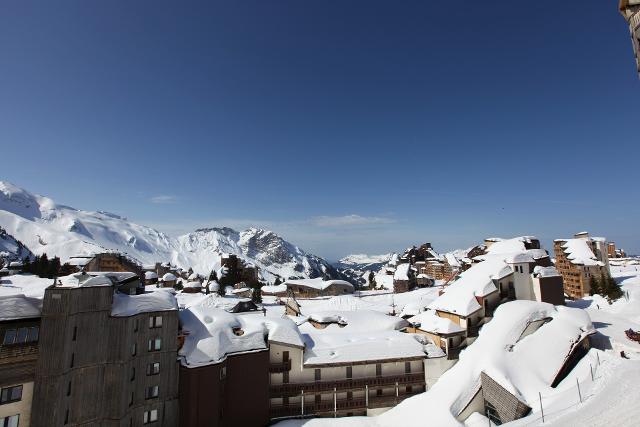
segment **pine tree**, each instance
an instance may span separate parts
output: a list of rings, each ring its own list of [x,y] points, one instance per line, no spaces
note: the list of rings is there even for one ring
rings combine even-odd
[[[601,284],[600,280],[596,277],[592,276],[590,280],[590,295],[601,294]]]
[[[280,279],[280,277],[276,277],[275,281],[274,282],[273,286],[277,286],[281,284],[282,283]]]
[[[615,301],[623,296],[623,293],[621,289],[610,275],[604,276],[603,272],[601,279],[603,283],[605,283],[604,287],[606,292],[606,297],[609,303]]]
[[[368,278],[369,282],[369,288],[372,289],[376,288],[376,284],[375,275],[373,272],[374,271],[370,271]]]

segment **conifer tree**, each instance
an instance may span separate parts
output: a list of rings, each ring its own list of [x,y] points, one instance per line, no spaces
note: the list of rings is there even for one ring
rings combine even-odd
[[[597,277],[593,276],[592,276],[590,280],[590,295],[601,294],[601,282]]]

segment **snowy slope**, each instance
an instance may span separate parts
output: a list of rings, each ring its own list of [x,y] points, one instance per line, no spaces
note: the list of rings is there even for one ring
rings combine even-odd
[[[0,265],[2,264],[2,260],[12,261],[17,260],[21,260],[26,257],[30,257],[33,255],[29,249],[19,241],[9,234],[0,226]]]
[[[366,281],[362,278],[365,273],[372,272],[376,273],[382,269],[391,259],[394,254],[389,252],[388,254],[378,255],[354,254],[344,257],[334,264],[335,268],[343,274],[353,282],[358,282],[364,284]]]
[[[310,278],[322,276],[338,279],[343,277],[322,258],[307,253],[272,232],[253,228],[240,232],[227,228],[201,229],[175,239],[152,228],[130,222],[125,218],[111,213],[85,211],[57,204],[49,198],[33,194],[12,184],[0,181],[0,225],[7,233],[23,243],[35,254],[46,253],[50,256],[59,256],[63,262],[73,256],[90,254],[113,250],[127,254],[144,264],[169,261],[183,268],[192,267],[197,273],[206,274],[220,265],[220,253],[233,253],[258,266],[264,279],[271,282],[278,275],[284,278]]]

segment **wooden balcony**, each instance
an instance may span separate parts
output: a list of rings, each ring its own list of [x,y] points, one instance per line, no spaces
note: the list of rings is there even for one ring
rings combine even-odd
[[[418,373],[389,376],[369,377],[339,380],[302,383],[289,383],[274,385],[270,385],[270,397],[274,398],[279,397],[288,397],[300,395],[302,391],[312,394],[322,392],[333,391],[334,388],[340,392],[359,390],[363,390],[367,385],[370,389],[375,388],[394,386],[397,382],[400,386],[415,385],[425,385],[425,380],[424,371]]]
[[[305,396],[304,413],[302,409],[302,403],[285,405],[272,405],[270,409],[270,419],[303,416],[317,415],[348,411],[390,407],[394,406],[401,402],[406,398],[414,396],[423,392],[423,390],[409,393],[402,392],[395,396],[382,396],[370,395],[368,401],[364,396],[350,399],[339,399],[334,402],[333,400],[326,400],[319,402],[315,402],[313,396]]]
[[[278,363],[271,363],[269,366],[269,373],[281,373],[292,370],[291,369],[291,361],[289,358],[289,360]]]

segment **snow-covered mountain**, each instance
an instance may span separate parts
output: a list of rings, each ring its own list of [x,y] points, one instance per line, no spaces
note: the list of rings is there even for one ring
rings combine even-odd
[[[113,250],[127,254],[144,264],[169,261],[183,268],[191,267],[198,273],[205,274],[220,267],[220,253],[232,253],[258,266],[264,279],[271,282],[277,276],[284,278],[312,278],[322,276],[333,278],[342,278],[341,274],[322,258],[309,254],[270,231],[252,228],[239,232],[229,228],[215,228],[203,229],[175,238],[171,237],[152,228],[130,222],[125,218],[111,213],[84,211],[57,204],[49,198],[33,194],[12,184],[0,181],[0,224],[10,236],[20,241],[34,253],[60,256],[63,262],[74,256]]]
[[[23,244],[12,236],[8,234],[4,228],[0,227],[0,267],[4,261],[10,261],[21,260],[27,257],[32,257],[33,255],[29,249]]]
[[[367,272],[378,272],[390,261],[394,254],[392,253],[387,253],[389,254],[377,255],[355,254],[349,255],[341,259],[337,262],[334,265],[339,272],[349,278],[353,282],[364,283],[362,276]]]

